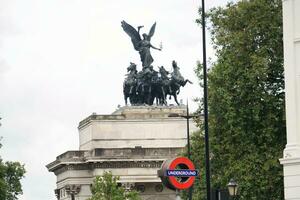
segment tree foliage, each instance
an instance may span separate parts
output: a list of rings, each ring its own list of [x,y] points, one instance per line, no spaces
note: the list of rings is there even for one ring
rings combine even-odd
[[[94,181],[92,187],[92,197],[88,199],[91,200],[127,200],[125,199],[132,200],[140,200],[140,198],[138,194],[138,192],[134,191],[135,190],[126,192],[124,188],[119,186],[118,185],[117,181],[119,180],[119,177],[113,176],[111,172],[104,172],[103,176],[97,176]]]
[[[10,161],[4,162],[0,157],[0,199],[7,200],[14,200],[18,199],[18,195],[22,194],[22,188],[20,180],[24,177],[25,171],[25,169],[23,165],[22,165],[18,162],[8,162]],[[1,145],[0,143],[0,147],[1,149]]]
[[[239,185],[239,195],[241,200],[276,200],[283,199],[283,186],[282,167],[277,159],[281,158],[285,143],[286,132],[285,128],[284,107],[283,47],[282,26],[282,9],[281,0],[244,0],[236,3],[230,3],[225,7],[212,8],[206,16],[209,21],[209,30],[212,36],[212,40],[216,53],[217,60],[212,65],[208,75],[209,128],[211,152],[211,170],[213,187],[225,188],[231,177],[236,179]],[[199,133],[194,136],[193,151],[196,163],[204,162],[203,153],[203,135]],[[203,189],[205,177],[201,177],[201,185],[195,187],[195,195],[199,195],[199,199],[203,198]],[[197,66],[196,73],[201,80],[201,65]],[[200,166],[202,170],[204,165]]]

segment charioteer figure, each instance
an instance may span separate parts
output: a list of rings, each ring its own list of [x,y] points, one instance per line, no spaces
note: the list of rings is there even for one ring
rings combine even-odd
[[[136,64],[131,62],[130,63],[129,67],[127,67],[127,72],[129,72],[125,75],[126,77],[123,84],[123,91],[125,103],[127,106],[127,99],[129,98],[131,104],[136,104],[136,88],[138,75],[137,74]]]
[[[164,66],[161,66],[160,68],[159,66],[159,70],[162,82],[164,96],[165,96],[165,92],[166,93],[164,89],[165,88],[167,87],[168,88],[170,92],[172,92],[171,83],[171,81],[169,77],[170,73],[170,72],[165,69]]]

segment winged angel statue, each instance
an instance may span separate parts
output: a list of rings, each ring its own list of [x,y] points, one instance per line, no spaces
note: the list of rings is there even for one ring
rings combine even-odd
[[[123,29],[129,36],[130,37],[133,44],[135,50],[139,51],[140,56],[143,68],[148,68],[153,62],[154,61],[152,55],[151,57],[150,48],[151,48],[162,51],[160,50],[162,49],[154,47],[151,43],[150,44],[151,38],[155,32],[156,22],[153,24],[148,34],[144,33],[143,35],[142,33],[143,39],[141,39],[140,33],[140,29],[144,26],[138,26],[138,30],[137,30],[125,21],[123,21],[122,20],[121,25]]]

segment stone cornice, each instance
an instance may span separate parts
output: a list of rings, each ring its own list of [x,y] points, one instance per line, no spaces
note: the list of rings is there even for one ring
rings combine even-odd
[[[140,161],[150,161],[154,160],[159,161],[165,160],[165,159],[177,156],[183,152],[183,148],[143,148],[137,147],[135,148],[120,148],[116,149],[110,148],[100,148],[94,149],[90,151],[68,151],[58,156],[57,156],[56,160],[50,163],[46,166],[49,171],[54,171],[64,165],[79,164],[94,162],[110,162],[115,161],[122,162],[135,161],[133,162]]]
[[[78,129],[82,129],[84,127],[88,125],[93,121],[107,121],[111,120],[115,121],[115,120],[119,121],[126,120],[126,121],[131,120],[141,120],[146,121],[144,120],[163,119],[169,119],[168,116],[171,113],[185,114],[186,112],[186,106],[182,105],[180,106],[125,106],[120,108],[114,112],[110,115],[98,115],[94,113],[80,122],[79,123]]]
[[[299,166],[300,162],[300,157],[295,157],[297,158],[284,158],[280,159],[280,163],[287,166],[289,165],[293,165],[298,164]]]
[[[91,121],[96,120],[124,120],[125,118],[125,116],[121,114],[122,115],[101,115],[93,114],[83,120],[79,122],[79,124],[78,129],[79,129],[89,124]]]
[[[95,160],[94,162],[70,164],[63,164],[56,168],[52,170],[50,168],[49,170],[54,172],[57,175],[70,170],[85,170],[102,169],[123,168],[153,168],[157,169],[160,168],[164,160],[146,160],[140,161],[136,160],[110,161],[97,161]]]

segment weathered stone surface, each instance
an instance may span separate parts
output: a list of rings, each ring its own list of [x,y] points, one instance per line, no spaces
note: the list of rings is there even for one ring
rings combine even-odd
[[[149,106],[136,106],[132,107],[123,107],[116,111],[111,115],[97,115],[95,114],[80,122],[79,126],[80,150],[90,150],[96,148],[124,148],[128,147],[133,148],[137,146],[140,146],[144,148],[183,147],[186,143],[186,120],[182,118],[171,118],[167,116],[172,113],[181,114],[185,114],[186,110],[184,106],[179,107],[175,106],[168,107],[164,106],[153,107]],[[192,133],[196,128],[192,123],[190,129]]]

